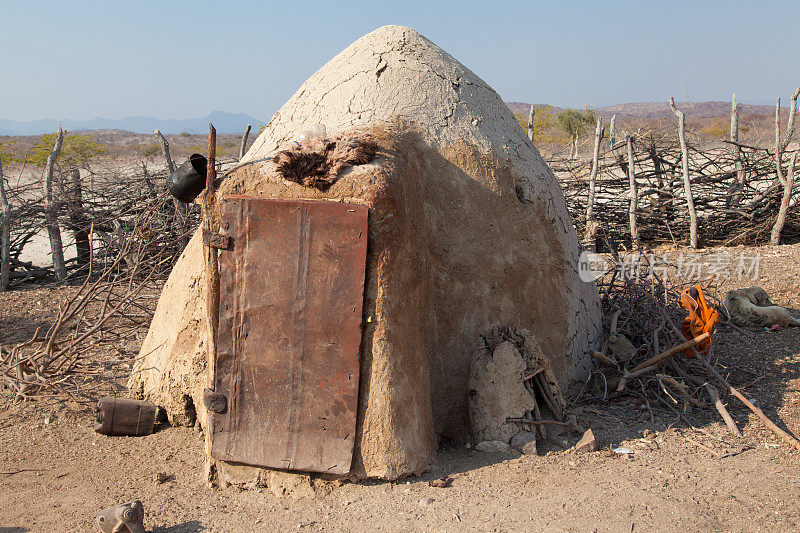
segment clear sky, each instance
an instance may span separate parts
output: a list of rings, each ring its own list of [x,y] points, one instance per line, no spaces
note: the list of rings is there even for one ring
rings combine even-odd
[[[117,118],[134,115],[180,118],[203,116],[214,110],[245,113],[266,121],[312,73],[355,39],[384,24],[409,25],[442,47],[493,86],[504,99],[573,107],[643,101],[686,100],[686,87],[691,101],[727,100],[734,90],[743,103],[773,103],[778,95],[786,99],[800,82],[800,0],[546,1],[533,2],[404,0],[360,2],[340,1],[178,1],[0,0],[0,118],[16,120]]]

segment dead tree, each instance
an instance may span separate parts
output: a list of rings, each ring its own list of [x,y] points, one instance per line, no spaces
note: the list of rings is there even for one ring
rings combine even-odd
[[[70,228],[75,238],[76,250],[76,258],[78,266],[84,266],[88,264],[90,257],[90,241],[88,224],[83,207],[83,199],[82,184],[80,170],[76,168],[71,171],[71,180],[64,194],[67,204],[68,216]]]
[[[789,115],[785,137],[781,146],[781,152],[785,151],[795,132],[795,122],[797,106],[797,101],[800,96],[800,86],[798,86],[790,98],[790,106]]]
[[[175,166],[170,154],[169,143],[160,131],[157,129],[152,132],[156,135],[160,142],[163,156],[165,160],[169,174],[173,173],[175,170]]]
[[[698,224],[689,174],[688,159],[688,151],[685,136],[685,114],[675,106],[674,97],[671,97],[669,102],[672,110],[678,120],[678,132],[681,149],[681,153],[684,188],[689,215],[690,237],[690,246],[696,249],[698,246]]]
[[[173,197],[173,203],[175,211],[174,224],[176,230],[181,234],[185,233],[186,221],[188,217],[188,205],[184,204]],[[168,172],[171,174],[175,171],[175,166],[170,154],[169,143],[160,131],[157,129],[153,132],[161,142],[162,154],[166,163]],[[184,247],[188,244],[189,239],[188,235],[184,235],[181,239],[181,246]]]
[[[602,124],[602,119],[598,116],[596,128],[592,163],[592,167],[589,179],[589,186],[586,215],[586,225],[585,240],[587,248],[591,251],[595,251],[597,231],[598,231],[598,224],[594,217],[594,207],[596,187],[596,181],[598,169],[600,144],[602,140],[604,130]],[[529,128],[529,133],[532,137],[532,130]],[[530,109],[533,110],[533,105]]]
[[[635,244],[638,240],[637,217],[638,203],[638,194],[636,186],[633,149],[633,145],[631,136],[626,134],[626,140],[628,159],[629,195],[630,193],[629,216],[629,222],[631,238]]]
[[[244,157],[246,150],[246,146],[250,131],[252,126],[251,124],[247,124],[241,142],[239,157],[240,161]]]
[[[10,242],[11,238],[10,229],[10,208],[6,193],[2,166],[2,162],[0,159],[0,291],[5,291],[8,286],[10,275]]]
[[[782,166],[782,157],[794,133],[797,102],[798,96],[800,96],[800,87],[798,87],[792,95],[790,101],[790,110],[785,137],[781,141],[780,128],[780,97],[777,97],[775,117],[775,159],[776,175],[777,179],[784,188],[784,192],[781,204],[779,209],[779,213],[770,235],[770,243],[776,245],[780,243],[780,235],[785,224],[786,211],[788,210],[788,205],[791,198],[794,175],[791,182],[784,176]],[[793,173],[794,167],[789,170]]]
[[[535,108],[531,104],[529,113],[528,122],[527,134],[532,143],[533,142],[534,136],[534,124]]]
[[[45,187],[44,209],[45,215],[45,223],[48,233],[51,249],[54,270],[57,281],[61,282],[65,280],[66,276],[66,270],[63,252],[63,247],[60,230],[58,223],[58,207],[54,200],[53,189],[54,170],[55,162],[60,153],[63,141],[63,129],[59,128],[53,149],[47,159],[44,187]]]
[[[772,229],[770,237],[770,243],[776,245],[780,243],[780,239],[781,233],[785,224],[794,184],[795,174],[795,167],[797,155],[797,151],[794,151],[790,162],[787,176],[784,185],[784,189],[778,215],[775,223]]]

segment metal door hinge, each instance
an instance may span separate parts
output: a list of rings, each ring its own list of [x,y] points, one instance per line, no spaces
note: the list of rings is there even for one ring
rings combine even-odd
[[[228,251],[233,249],[233,240],[230,236],[226,236],[203,229],[203,243],[208,246],[219,249]]]

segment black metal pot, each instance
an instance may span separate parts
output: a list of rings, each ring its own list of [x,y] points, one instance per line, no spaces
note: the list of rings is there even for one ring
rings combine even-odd
[[[186,203],[191,203],[204,190],[206,182],[207,164],[207,159],[203,155],[195,153],[174,172],[167,179],[167,185],[171,195],[180,201]]]

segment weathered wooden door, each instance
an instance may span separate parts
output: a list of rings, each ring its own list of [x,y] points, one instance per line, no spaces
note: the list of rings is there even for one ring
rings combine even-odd
[[[355,432],[358,393],[362,306],[367,245],[367,207],[327,201],[280,200],[242,196],[227,196],[224,201],[220,233],[233,237],[232,249],[219,252],[220,284],[220,305],[215,390],[228,398],[226,412],[214,415],[212,454],[217,459],[260,466],[341,474],[350,472]]]

